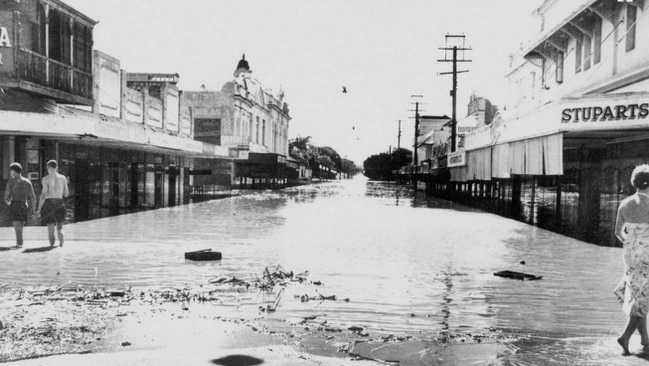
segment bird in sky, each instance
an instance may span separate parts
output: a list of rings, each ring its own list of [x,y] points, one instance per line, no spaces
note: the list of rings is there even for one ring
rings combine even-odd
[[[355,130],[355,126],[353,126],[352,129]]]
[[[347,93],[347,89],[346,86],[342,86],[342,93]]]

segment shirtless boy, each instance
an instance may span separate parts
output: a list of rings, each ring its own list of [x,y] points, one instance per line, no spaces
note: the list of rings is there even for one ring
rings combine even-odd
[[[22,169],[20,163],[13,163],[9,166],[10,172],[10,178],[7,183],[4,196],[4,201],[8,204],[12,223],[15,230],[16,238],[16,246],[20,248],[23,244],[23,227],[28,220],[30,213],[33,213],[36,199],[32,184],[29,180],[21,175]]]
[[[42,191],[40,196],[37,214],[40,214],[43,222],[48,225],[48,233],[50,245],[54,246],[55,240],[54,231],[55,225],[61,247],[64,243],[63,224],[65,214],[65,210],[63,198],[69,196],[68,183],[67,178],[57,172],[58,165],[55,160],[49,160],[47,164],[48,175],[42,179]]]

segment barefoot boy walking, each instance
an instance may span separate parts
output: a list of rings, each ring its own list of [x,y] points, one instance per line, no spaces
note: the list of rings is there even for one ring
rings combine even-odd
[[[40,196],[37,214],[40,214],[43,222],[48,225],[48,234],[50,245],[54,246],[55,241],[54,230],[56,226],[60,246],[64,245],[63,223],[65,214],[65,210],[63,198],[67,197],[69,194],[67,177],[58,173],[58,163],[54,160],[49,160],[47,164],[48,175],[42,179],[42,184],[43,188]]]
[[[15,230],[16,238],[16,245],[19,249],[23,244],[23,228],[25,224],[29,219],[30,212],[33,214],[36,199],[32,184],[29,180],[21,175],[22,169],[20,163],[13,163],[9,166],[10,174],[10,178],[7,183],[4,196],[4,199],[9,208],[12,223]]]

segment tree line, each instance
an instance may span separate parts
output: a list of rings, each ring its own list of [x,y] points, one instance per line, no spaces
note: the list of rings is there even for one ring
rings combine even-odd
[[[409,164],[412,162],[412,151],[402,148],[393,150],[391,153],[381,153],[376,155],[372,155],[363,162],[364,175],[373,180],[379,180],[390,181],[396,178],[395,174],[400,168]]]
[[[340,157],[336,150],[327,146],[319,147],[310,143],[311,136],[303,137],[298,137],[289,142],[289,155],[294,159],[311,169],[313,178],[330,179],[336,179],[336,172],[346,173],[351,176],[359,172],[360,170],[353,161]]]

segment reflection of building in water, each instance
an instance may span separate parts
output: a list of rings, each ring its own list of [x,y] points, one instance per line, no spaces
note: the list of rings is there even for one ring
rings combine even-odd
[[[443,299],[441,312],[443,313],[442,320],[439,322],[442,326],[442,330],[449,330],[450,326],[451,308],[451,304],[453,300],[451,296],[453,292],[453,286],[454,288],[453,280],[453,276],[452,272],[449,267],[443,274],[444,278],[443,277],[442,281],[445,287],[443,295]]]
[[[496,111],[472,97],[465,126],[458,120],[458,129],[466,127],[464,141],[459,140],[457,153],[435,155],[437,168],[421,179],[427,181],[429,190],[459,199],[590,241],[610,245],[618,243],[612,234],[616,208],[620,200],[632,192],[629,182],[630,173],[636,164],[649,161],[649,152],[645,147],[649,138],[649,39],[640,36],[649,32],[649,5],[646,1],[588,0],[555,0],[541,2],[532,15],[530,34],[534,34],[511,58],[511,70],[508,75],[510,96],[502,109]],[[470,132],[476,118],[475,110],[484,109],[484,122]]]

